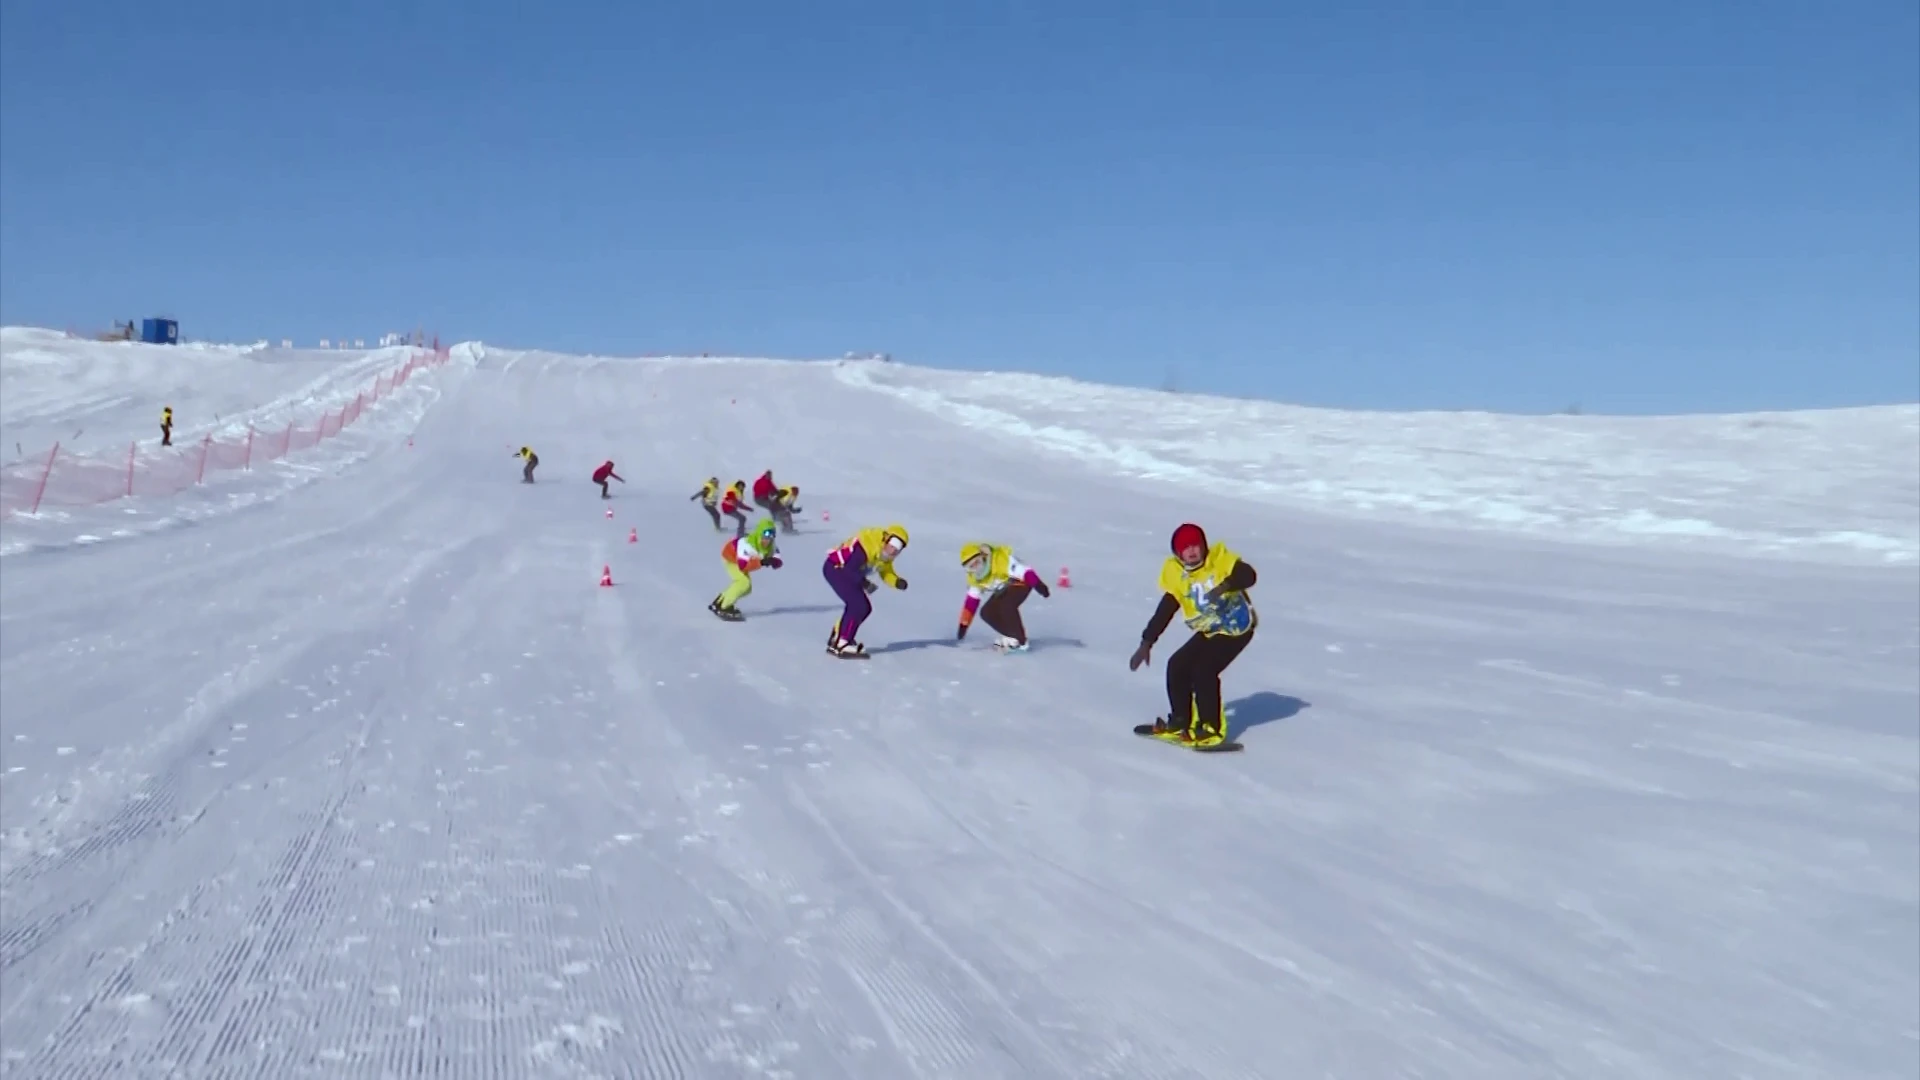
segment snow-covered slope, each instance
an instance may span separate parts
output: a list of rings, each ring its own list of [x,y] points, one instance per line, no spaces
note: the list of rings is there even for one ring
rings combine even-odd
[[[1550,457],[1561,481],[1589,451],[1629,510],[1658,503],[1762,541],[1820,527],[1890,538],[1895,547],[1799,546],[1797,562],[1672,544],[1563,543],[1589,534],[1431,528],[1388,515],[1307,511],[1279,492],[1213,486],[1245,470],[1275,484],[1274,434],[1253,453],[1190,435],[1121,392],[1074,413],[1031,395],[994,400],[1000,381],[862,365],[590,360],[474,348],[450,368],[409,449],[392,439],[337,476],[199,527],[10,558],[0,576],[0,1071],[9,1076],[1381,1077],[1908,1077],[1920,1067],[1920,570],[1882,558],[1912,537],[1911,413],[1871,414],[1885,439],[1784,500],[1762,477],[1792,459],[1776,447],[1727,495],[1672,479],[1733,454],[1714,421],[1590,422],[1587,452],[1531,446],[1524,421],[1470,421],[1501,432],[1480,473],[1446,465],[1449,490],[1505,491],[1530,508],[1581,503],[1524,487],[1520,457]],[[1173,524],[1195,519],[1258,567],[1262,629],[1225,681],[1245,754],[1197,756],[1127,734],[1161,708],[1165,640],[1150,670],[1126,671]],[[748,480],[767,467],[802,488],[803,526],[729,626],[703,611],[725,580],[716,535],[690,496],[708,474]],[[1025,607],[1036,649],[1015,658],[955,640],[962,542],[995,539],[1074,584]],[[879,594],[864,664],[822,654],[834,610],[819,559],[850,528],[905,522],[907,591]],[[1472,442],[1440,419],[1317,416],[1293,436],[1338,484],[1368,479],[1354,458],[1415,422],[1400,447]],[[603,504],[586,473],[610,456],[630,481]],[[1613,430],[1678,448],[1623,466]],[[540,483],[523,486],[510,453],[524,442],[541,453]]]
[[[0,470],[0,556],[138,534],[235,512],[352,466],[379,448],[401,441],[438,396],[446,379],[413,379],[376,402],[348,426],[318,434],[322,419],[390,381],[420,351],[401,347],[356,351],[286,350],[262,346],[169,346],[77,340],[52,330],[0,327],[0,443],[7,449]],[[174,410],[173,451],[159,448],[159,421],[163,407]],[[213,448],[203,482],[179,492],[193,481],[198,447],[210,438]],[[58,441],[60,451],[48,476],[49,449]],[[257,448],[248,446],[250,428],[260,436]],[[23,513],[44,493],[38,513]],[[137,490],[133,498],[117,497],[130,485]]]
[[[1570,416],[1521,417],[1472,413],[1364,413],[1115,388],[1026,374],[967,374],[852,362],[836,369],[844,382],[879,391],[997,438],[1018,440],[1058,457],[1133,476],[1170,480],[1222,498],[1272,501],[1293,507],[1579,540],[1824,560],[1911,564],[1920,559],[1920,404],[1782,413],[1634,418]]]

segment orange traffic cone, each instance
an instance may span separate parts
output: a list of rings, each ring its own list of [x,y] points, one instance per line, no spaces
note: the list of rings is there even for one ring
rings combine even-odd
[[[631,528],[628,540],[629,544],[637,543],[637,527]]]
[[[602,575],[599,584],[602,587],[609,587],[614,584],[611,577],[610,565],[604,565]]]
[[[1070,574],[1068,568],[1063,566],[1060,571],[1057,582],[1057,587],[1062,588],[1071,588],[1071,583]]]

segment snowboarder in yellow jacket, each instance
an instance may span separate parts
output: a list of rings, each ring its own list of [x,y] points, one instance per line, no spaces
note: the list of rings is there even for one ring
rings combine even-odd
[[[873,608],[868,595],[878,589],[869,575],[875,575],[895,589],[904,590],[908,587],[907,579],[898,575],[893,564],[908,544],[908,532],[903,525],[896,523],[884,527],[863,529],[829,552],[823,564],[823,575],[843,604],[843,613],[828,637],[828,651],[840,658],[864,658],[868,655],[856,635]]]
[[[1194,635],[1168,659],[1165,672],[1170,713],[1135,731],[1201,748],[1218,745],[1229,738],[1219,676],[1251,642],[1259,620],[1246,591],[1257,582],[1254,569],[1223,544],[1210,543],[1201,527],[1190,523],[1177,527],[1171,539],[1172,554],[1163,564],[1159,581],[1163,596],[1129,662],[1130,671],[1150,662],[1152,647],[1179,614]]]

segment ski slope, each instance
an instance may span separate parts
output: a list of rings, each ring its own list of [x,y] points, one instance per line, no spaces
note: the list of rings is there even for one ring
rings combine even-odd
[[[1912,1077],[1920,1067],[1920,450],[1913,407],[1758,418],[1792,437],[1749,438],[1741,420],[1352,415],[860,363],[585,359],[469,345],[420,381],[421,408],[368,428],[358,457],[273,497],[96,544],[113,504],[38,523],[37,547],[0,559],[0,1072],[21,1077],[1435,1077],[1486,1078]],[[1225,681],[1245,754],[1198,756],[1127,733],[1163,708],[1164,639],[1150,670],[1127,671],[1173,525],[1192,518],[1258,568],[1262,629]],[[718,536],[690,496],[708,474],[751,481],[763,468],[802,487],[802,529],[728,625],[703,610],[725,581]],[[984,627],[955,644],[962,542],[995,539],[1074,584],[1025,606],[1034,652],[996,656]],[[864,663],[823,654],[836,604],[817,566],[847,530],[898,520],[913,532],[899,566],[912,588],[878,595]],[[1625,517],[1648,507],[1717,527],[1633,532],[1607,526],[1597,490]],[[1368,507],[1333,490],[1385,490],[1398,462],[1418,460],[1405,500]],[[586,473],[610,456],[630,481],[603,504]],[[1489,492],[1540,517],[1471,514]],[[514,448],[540,452],[539,483],[520,485]],[[261,403],[297,391],[263,381]]]

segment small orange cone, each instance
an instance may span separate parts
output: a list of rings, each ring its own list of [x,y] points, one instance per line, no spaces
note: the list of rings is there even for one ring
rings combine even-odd
[[[628,540],[629,544],[637,543],[637,527],[631,528]]]
[[[599,584],[602,587],[610,587],[614,584],[611,577],[610,565],[604,565],[602,575]]]
[[[605,517],[609,519],[614,518],[614,513],[611,507],[608,507],[605,512]]]
[[[1071,588],[1071,581],[1068,567],[1063,566],[1060,571],[1057,582],[1057,587],[1062,588]]]

